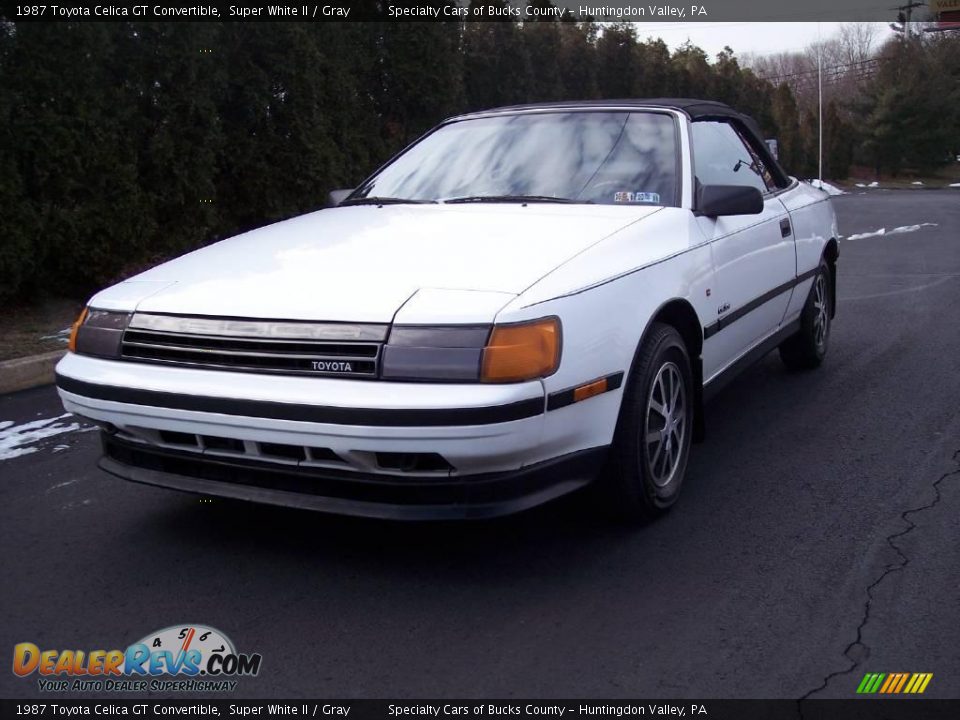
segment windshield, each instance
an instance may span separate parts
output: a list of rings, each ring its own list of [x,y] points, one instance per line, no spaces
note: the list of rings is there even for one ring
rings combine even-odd
[[[678,206],[678,154],[674,117],[663,113],[570,111],[507,115],[464,120],[445,125],[415,144],[353,193],[347,203],[379,198],[395,202],[409,201],[474,202],[566,202]]]

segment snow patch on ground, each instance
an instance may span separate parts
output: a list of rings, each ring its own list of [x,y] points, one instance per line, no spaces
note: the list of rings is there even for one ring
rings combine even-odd
[[[40,340],[56,340],[63,343],[68,343],[70,335],[72,331],[72,327],[67,327],[52,335],[41,336]]]
[[[922,228],[928,226],[936,227],[938,223],[930,223],[929,222],[905,226],[900,226],[888,231],[884,228],[869,232],[851,235],[845,239],[850,240],[858,240],[873,237],[881,236],[914,232],[918,231]]]
[[[51,492],[59,489],[74,484],[79,480],[76,478],[56,484],[46,490],[47,495]]]
[[[921,181],[914,181],[910,184],[917,186],[921,186],[925,184]]]
[[[92,499],[85,499],[79,502],[69,502],[61,507],[61,510],[71,510],[80,507],[88,506],[92,504]]]
[[[874,188],[879,187],[879,182],[877,181],[873,181],[867,185],[867,187]]]
[[[78,431],[82,429],[80,422],[61,422],[72,416],[68,412],[60,416],[33,421],[16,426],[12,421],[0,421],[0,461],[36,452],[39,448],[32,445],[43,439],[65,433]]]
[[[960,187],[960,183],[952,183],[947,186],[949,187]]]
[[[829,183],[817,179],[809,180],[809,184],[816,188],[823,190],[832,196],[846,194],[844,191]]]

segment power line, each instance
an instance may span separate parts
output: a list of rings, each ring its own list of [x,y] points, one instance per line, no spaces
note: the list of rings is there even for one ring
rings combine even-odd
[[[852,70],[859,67],[871,67],[876,63],[880,62],[880,58],[870,58],[859,61],[853,61],[846,63],[841,63],[823,68],[824,72],[841,74]],[[816,67],[811,69],[787,73],[781,73],[769,75],[756,75],[759,79],[772,81],[781,81],[792,78],[817,75],[819,71]]]

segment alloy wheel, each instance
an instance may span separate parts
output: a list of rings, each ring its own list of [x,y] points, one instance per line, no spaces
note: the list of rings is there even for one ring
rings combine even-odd
[[[828,299],[825,279],[822,273],[817,276],[814,287],[814,291],[813,304],[815,313],[814,320],[814,339],[818,348],[822,348],[825,343],[829,320],[828,315]]]
[[[674,362],[666,362],[660,368],[649,390],[644,428],[645,461],[651,478],[657,487],[663,488],[673,480],[680,462],[687,429],[687,412],[686,393],[680,368]]]

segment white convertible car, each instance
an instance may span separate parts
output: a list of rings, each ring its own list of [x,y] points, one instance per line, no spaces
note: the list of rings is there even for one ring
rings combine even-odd
[[[643,519],[667,510],[679,496],[692,443],[703,435],[702,403],[732,375],[775,347],[789,368],[815,368],[825,356],[834,308],[838,228],[828,195],[785,174],[762,142],[751,119],[720,103],[697,100],[632,100],[509,107],[452,118],[429,132],[353,190],[331,192],[331,207],[212,244],[94,295],[75,327],[69,352],[56,369],[64,407],[103,429],[103,469],[124,479],[186,491],[346,514],[407,519],[491,517],[528,508],[595,482],[612,511]]]

